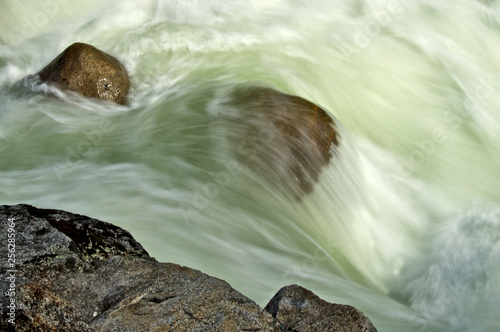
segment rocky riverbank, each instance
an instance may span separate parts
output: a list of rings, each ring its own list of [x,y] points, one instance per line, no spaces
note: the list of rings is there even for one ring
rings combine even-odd
[[[236,291],[226,282],[190,268],[168,263],[156,262],[127,231],[111,224],[84,216],[57,210],[40,209],[27,205],[0,206],[0,233],[6,245],[0,247],[1,266],[0,275],[0,285],[2,293],[2,317],[0,329],[6,331],[239,331],[377,331],[369,319],[360,311],[348,305],[332,304],[322,300],[311,292],[297,285],[283,287],[263,309],[250,299]]]

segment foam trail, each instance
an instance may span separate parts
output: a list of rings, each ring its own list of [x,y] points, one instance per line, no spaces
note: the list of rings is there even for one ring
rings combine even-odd
[[[500,145],[498,133],[500,118],[499,4],[491,1],[458,0],[453,3],[425,0],[383,1],[313,0],[189,1],[161,0],[113,2],[88,0],[70,4],[55,0],[47,4],[32,0],[1,2],[0,11],[0,204],[32,203],[41,207],[59,208],[100,218],[128,229],[157,259],[188,265],[229,281],[234,287],[263,305],[283,284],[300,283],[327,300],[351,304],[364,311],[381,331],[498,331],[498,228],[500,193]],[[311,193],[298,202],[235,157],[234,145],[246,138],[231,120],[243,121],[226,101],[237,88],[255,83],[307,99],[325,109],[338,121],[341,141],[328,166],[323,168]],[[128,106],[117,107],[82,98],[46,85],[33,86],[26,76],[37,72],[69,45],[77,41],[89,43],[118,58],[128,70],[132,81]],[[52,96],[35,92],[50,91]]]

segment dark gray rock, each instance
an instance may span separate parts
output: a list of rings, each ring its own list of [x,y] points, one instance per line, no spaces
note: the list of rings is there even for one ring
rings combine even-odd
[[[129,233],[116,226],[87,217],[62,211],[38,209],[28,205],[0,206],[0,234],[15,234],[15,266],[8,266],[9,246],[0,246],[0,286],[2,293],[2,318],[0,325],[1,331],[234,331],[283,331],[283,325],[298,321],[316,324],[318,320],[329,321],[332,315],[328,308],[336,306],[338,317],[342,317],[341,324],[350,327],[364,319],[367,327],[370,321],[353,307],[335,305],[319,301],[313,302],[314,294],[305,292],[303,301],[312,304],[303,310],[296,306],[291,314],[282,300],[273,299],[268,307],[275,318],[252,301],[235,290],[223,280],[211,277],[199,271],[174,264],[156,262]],[[15,292],[15,326],[9,322],[11,291]],[[311,331],[302,323],[295,326],[293,331]],[[349,331],[325,328],[321,331]],[[283,289],[277,296],[284,300]],[[315,311],[308,310],[314,304]]]
[[[12,206],[0,206],[1,234],[7,234],[8,218],[14,219],[16,237],[15,241],[16,249],[16,264],[23,267],[28,263],[41,262],[45,260],[51,262],[51,268],[55,268],[56,262],[59,269],[70,268],[74,269],[78,267],[82,271],[88,270],[99,265],[105,260],[115,255],[150,257],[144,248],[134,240],[130,233],[114,225],[84,216],[58,210],[40,209],[27,205]],[[7,257],[7,246],[0,246],[0,258]],[[0,269],[0,273],[5,273],[6,267],[3,263]]]
[[[323,331],[348,332],[377,332],[369,319],[360,311],[352,306],[346,305],[328,303],[320,298],[310,291],[297,285],[290,285],[282,288],[271,300],[264,309],[271,314],[279,324],[282,331],[300,331],[304,332]]]

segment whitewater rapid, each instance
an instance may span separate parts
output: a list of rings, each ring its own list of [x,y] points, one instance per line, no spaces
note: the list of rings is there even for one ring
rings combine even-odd
[[[328,301],[350,304],[362,310],[380,331],[496,331],[500,329],[500,107],[500,3],[493,1],[370,0],[174,1],[81,1],[76,3],[60,0],[42,1],[3,1],[0,6],[0,204],[28,203],[40,207],[63,209],[108,221],[127,229],[156,259],[187,265],[228,281],[233,287],[262,305],[285,284],[300,283]],[[341,143],[312,193],[299,202],[286,195],[236,159],[231,148],[235,110],[225,102],[238,86],[264,85],[308,99],[326,109],[337,120]],[[39,71],[67,46],[77,41],[89,43],[121,60],[131,76],[128,106],[115,106],[57,91],[57,98],[37,93],[22,78]]]

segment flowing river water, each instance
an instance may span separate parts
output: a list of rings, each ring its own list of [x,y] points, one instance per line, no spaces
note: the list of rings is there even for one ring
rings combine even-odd
[[[500,331],[500,102],[500,3],[495,0],[307,0],[254,0],[43,1],[1,1],[0,5],[0,204],[28,203],[40,207],[63,209],[108,221],[127,229],[156,259],[186,265],[227,281],[235,288],[263,306],[283,285],[296,283],[308,288],[327,301],[355,305],[371,319],[379,331]],[[231,145],[235,135],[231,118],[235,111],[226,101],[235,88],[262,84],[316,102],[337,119],[342,143],[310,194],[297,201],[236,160]],[[22,78],[39,71],[65,48],[76,41],[89,43],[121,60],[132,78],[128,106],[115,106],[57,91],[58,98],[32,91],[54,89],[47,86],[30,87]]]

